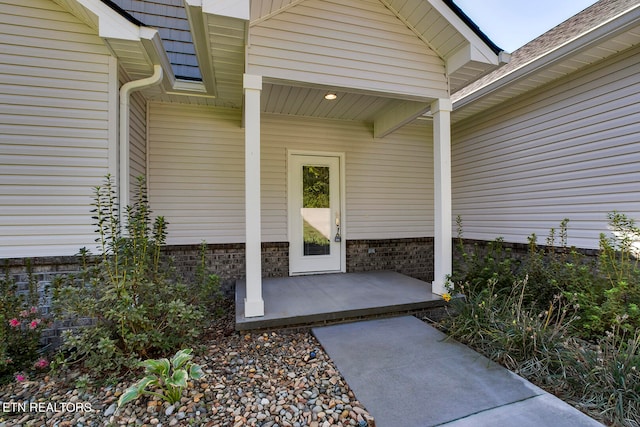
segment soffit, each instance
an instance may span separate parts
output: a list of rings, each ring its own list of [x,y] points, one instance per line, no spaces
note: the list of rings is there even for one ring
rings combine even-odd
[[[242,82],[245,65],[245,46],[247,42],[247,36],[248,20],[220,14],[213,10],[206,9],[217,5],[211,2],[206,3],[201,0],[185,0],[186,12],[191,30],[197,58],[200,64],[204,85],[209,95],[215,96],[218,100],[212,103],[218,104],[222,102],[233,108],[240,108],[242,104]]]
[[[322,118],[372,122],[380,110],[396,101],[392,99],[374,96],[368,94],[338,91],[330,91],[338,96],[336,100],[327,100],[323,97],[329,90],[321,88],[317,88],[266,83],[263,87],[261,101],[262,111],[266,113]]]

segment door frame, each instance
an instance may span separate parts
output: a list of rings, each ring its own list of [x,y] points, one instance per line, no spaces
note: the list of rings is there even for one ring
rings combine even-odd
[[[346,213],[345,156],[345,152],[330,152],[287,149],[287,160],[286,164],[287,184],[286,192],[287,200],[287,229],[288,233],[287,237],[289,245],[289,276],[316,274],[323,274],[341,272],[346,272],[346,246],[347,234]],[[306,156],[329,157],[338,158],[339,164],[338,172],[339,174],[339,190],[340,232],[341,236],[340,249],[340,270],[301,272],[294,272],[292,269],[291,243],[295,233],[293,229],[293,222],[291,217],[291,213],[294,209],[293,202],[293,197],[291,197],[291,190],[294,186],[293,177],[290,170],[293,156]]]

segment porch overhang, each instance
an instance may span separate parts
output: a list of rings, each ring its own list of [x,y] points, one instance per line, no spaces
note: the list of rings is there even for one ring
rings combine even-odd
[[[250,6],[250,0],[185,0],[186,12],[190,25],[197,58],[200,65],[204,85],[208,94],[224,100],[227,106],[237,108],[242,105],[242,76],[245,70],[245,45],[247,44]]]
[[[245,146],[245,225],[247,298],[244,305],[245,317],[264,317],[264,301],[262,295],[261,256],[260,134],[261,114],[272,108],[282,108],[275,113],[293,114],[283,109],[304,105],[311,116],[373,122],[373,136],[381,139],[431,110],[434,123],[435,204],[437,208],[434,234],[436,259],[433,293],[443,293],[446,277],[450,272],[451,203],[450,172],[450,94],[452,89],[497,66],[506,57],[492,50],[443,0],[408,0],[414,12],[408,13],[399,0],[381,0],[376,9],[390,27],[376,38],[383,44],[386,36],[396,30],[403,34],[402,41],[385,45],[387,56],[379,54],[377,44],[362,57],[355,59],[348,54],[357,50],[369,38],[360,36],[354,41],[348,31],[338,43],[347,44],[339,61],[340,71],[331,70],[334,65],[319,63],[315,54],[331,59],[331,49],[310,54],[302,47],[299,52],[308,62],[304,65],[323,69],[298,68],[295,73],[278,74],[275,70],[284,68],[277,54],[267,63],[251,63],[247,42],[253,27],[310,0],[296,1],[264,16],[252,17],[251,0],[185,0],[185,7],[202,76],[203,82],[187,82],[176,80],[157,32],[128,20],[97,0],[56,0],[73,8],[97,29],[130,78],[144,78],[151,74],[154,65],[160,65],[165,71],[162,83],[157,90],[160,95],[197,95],[211,98],[217,105],[244,110]],[[343,103],[327,104],[320,92],[338,91]],[[406,44],[414,46],[402,55],[401,62],[383,60],[396,57],[395,49]],[[332,28],[322,28],[320,39],[333,37]],[[266,36],[265,50],[279,48]],[[295,55],[284,59],[293,65],[300,59]],[[377,31],[376,25],[369,23],[365,28],[369,31]],[[282,96],[288,91],[297,91],[293,97]],[[434,25],[439,26],[438,33],[433,33]],[[418,61],[413,58],[414,53],[420,56]]]

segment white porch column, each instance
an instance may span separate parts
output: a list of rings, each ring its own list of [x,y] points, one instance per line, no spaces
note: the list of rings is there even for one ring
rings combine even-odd
[[[262,85],[262,76],[244,74],[243,79],[244,99],[245,149],[245,203],[246,245],[245,249],[246,265],[246,280],[245,317],[255,317],[264,315],[264,302],[262,296],[261,258],[261,206],[260,173],[260,100]]]
[[[432,292],[440,295],[446,292],[445,285],[447,275],[452,274],[452,227],[451,174],[451,139],[450,116],[452,109],[452,102],[448,99],[438,99],[431,104],[431,111],[433,115],[434,163],[434,203],[435,207],[434,218],[434,280],[432,284]]]

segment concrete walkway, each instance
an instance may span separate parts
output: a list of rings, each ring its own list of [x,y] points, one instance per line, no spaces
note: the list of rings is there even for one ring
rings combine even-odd
[[[376,427],[409,427],[444,426],[540,427],[545,426],[562,427],[603,426],[559,399],[489,360],[467,347],[452,340],[446,340],[446,335],[412,316],[404,316],[313,328],[314,334],[353,390],[356,396],[375,419]]]

